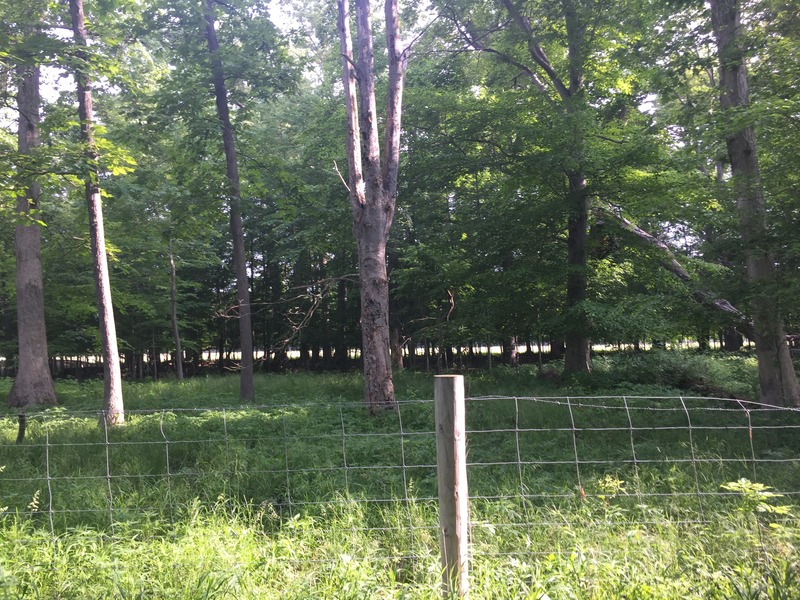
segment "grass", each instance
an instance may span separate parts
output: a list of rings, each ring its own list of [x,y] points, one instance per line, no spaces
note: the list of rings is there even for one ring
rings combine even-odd
[[[25,444],[17,446],[15,413],[0,420],[0,506],[8,506],[0,518],[0,598],[337,598],[441,598],[431,376],[403,372],[396,382],[401,409],[371,418],[360,404],[361,384],[358,375],[286,375],[257,377],[257,406],[240,406],[235,377],[125,384],[127,426],[106,433],[96,425],[102,386],[97,382],[58,382],[60,408],[31,413]],[[675,398],[692,379],[685,373],[707,374],[702,383],[726,391],[753,375],[747,359],[720,364],[692,354],[683,366],[660,354],[648,357],[602,358],[597,378],[556,383],[526,370],[497,369],[467,376],[471,514],[471,597],[551,599],[800,598],[798,565],[800,474],[800,415],[794,412],[741,409],[740,403]],[[618,396],[626,378],[634,389],[674,398],[635,399]],[[660,377],[647,373],[656,364],[673,369]],[[587,392],[608,397],[575,398]],[[0,380],[0,394],[11,384]]]

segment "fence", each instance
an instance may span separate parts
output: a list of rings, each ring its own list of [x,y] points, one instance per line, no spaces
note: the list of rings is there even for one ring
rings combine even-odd
[[[742,568],[776,564],[796,551],[800,497],[800,412],[726,399],[626,397],[579,398],[488,397],[466,398],[465,461],[455,484],[437,466],[437,437],[448,430],[430,399],[401,401],[397,411],[369,418],[360,403],[330,402],[202,410],[127,411],[127,426],[112,431],[97,427],[98,415],[54,410],[29,415],[25,442],[16,445],[16,419],[2,420],[0,505],[9,505],[0,526],[4,543],[13,539],[14,550],[0,550],[0,589],[44,589],[44,580],[55,597],[71,597],[62,589],[81,580],[75,567],[75,535],[95,540],[106,558],[103,566],[116,589],[146,589],[151,583],[128,572],[131,543],[184,544],[194,528],[207,532],[219,556],[236,555],[232,545],[253,534],[261,543],[260,577],[285,584],[318,582],[341,567],[371,569],[368,576],[392,581],[390,586],[440,586],[439,538],[458,533],[456,546],[445,545],[445,585],[466,596],[465,520],[465,473],[468,477],[470,574],[481,590],[502,574],[509,597],[543,598],[564,586],[601,586],[602,572],[614,566],[634,583],[636,577],[680,577],[699,587],[711,563],[726,577]],[[451,487],[454,512],[440,524],[439,506],[449,502],[441,495]],[[229,569],[242,579],[247,571],[239,557]],[[458,435],[440,442],[439,453],[457,446]],[[691,554],[695,568],[681,563]],[[440,392],[446,403],[458,396]]]

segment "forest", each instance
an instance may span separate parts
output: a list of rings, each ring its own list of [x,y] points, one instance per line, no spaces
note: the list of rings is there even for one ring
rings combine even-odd
[[[50,373],[79,379],[104,375],[107,418],[122,407],[120,380],[241,372],[240,398],[253,399],[253,371],[365,369],[365,398],[372,407],[393,404],[392,369],[448,369],[546,361],[567,374],[589,372],[597,345],[634,350],[680,341],[704,349],[746,350],[757,356],[761,402],[785,406],[800,405],[800,394],[791,353],[800,332],[800,6],[778,0],[552,0],[436,0],[371,7],[366,0],[268,3],[262,0],[96,0],[60,2],[21,0],[0,5],[0,369],[16,379],[8,397],[11,406],[56,402]]]

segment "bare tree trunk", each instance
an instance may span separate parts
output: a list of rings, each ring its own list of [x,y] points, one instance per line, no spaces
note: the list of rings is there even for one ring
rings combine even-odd
[[[78,47],[75,74],[77,85],[81,137],[86,148],[85,155],[86,196],[89,216],[90,239],[97,299],[101,345],[104,368],[104,400],[103,419],[107,425],[124,425],[124,409],[121,382],[121,374],[104,233],[104,226],[98,167],[98,154],[94,138],[91,81],[84,69],[87,64],[87,39],[82,0],[69,0],[74,39]]]
[[[40,252],[41,243],[39,225],[32,220],[17,224],[15,231],[17,322],[19,349],[17,373],[8,397],[8,406],[21,407],[37,404],[56,404],[57,400],[49,367],[45,324],[43,282]],[[18,82],[17,102],[18,108],[18,149],[22,158],[34,154],[39,144],[39,114],[40,94],[39,90],[40,72],[38,66],[24,65],[17,68]],[[31,211],[39,208],[40,185],[30,177],[25,194],[17,197],[17,211],[19,218],[27,219]]]
[[[253,341],[249,284],[247,269],[243,228],[240,205],[240,182],[234,136],[231,121],[224,75],[224,71],[216,35],[213,0],[207,0],[205,7],[206,35],[209,51],[211,56],[215,96],[218,117],[221,125],[227,172],[231,232],[236,278],[241,357],[240,388],[240,399],[254,402],[253,363]]]
[[[385,0],[386,35],[389,68],[384,153],[381,160],[375,92],[374,56],[369,0],[356,0],[358,59],[354,60],[350,28],[349,4],[347,0],[337,0],[348,132],[346,140],[349,166],[349,192],[353,214],[353,231],[357,241],[361,298],[362,353],[365,379],[365,402],[372,412],[396,406],[391,365],[389,323],[389,291],[386,258],[386,243],[394,216],[396,203],[403,82],[407,59],[405,51],[400,51],[397,0]]]
[[[385,241],[368,239],[375,229],[362,224],[356,231],[358,236],[361,307],[362,357],[365,381],[365,400],[371,411],[376,412],[382,408],[394,408],[395,402],[390,347],[388,300],[388,278],[384,259]]]
[[[176,376],[178,380],[184,380],[183,363],[183,354],[177,312],[177,280],[176,267],[173,254],[172,239],[170,239],[168,245],[171,280],[170,295],[171,318],[173,334],[175,345],[175,360]]]
[[[775,264],[768,247],[766,221],[766,210],[757,151],[755,132],[753,126],[742,126],[727,134],[726,141],[733,179],[733,188],[739,220],[739,227],[745,253],[747,280],[752,292],[751,307],[755,334],[753,338],[757,353],[761,401],[773,405],[800,405],[800,388],[786,341],[784,327],[777,299],[768,289],[775,280]],[[711,0],[712,25],[717,42],[720,65],[720,103],[723,110],[729,114],[749,105],[749,94],[744,52],[740,46],[741,14],[738,0]]]

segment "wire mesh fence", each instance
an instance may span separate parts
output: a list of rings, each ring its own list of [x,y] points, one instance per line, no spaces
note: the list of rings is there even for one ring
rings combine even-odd
[[[58,558],[76,530],[97,537],[113,556],[114,546],[135,539],[175,541],[205,517],[232,524],[244,519],[258,528],[265,546],[271,544],[270,565],[329,564],[346,560],[380,562],[403,578],[438,570],[436,439],[433,400],[401,401],[396,411],[371,417],[360,403],[328,402],[190,410],[128,411],[126,426],[110,430],[98,425],[98,414],[56,409],[29,415],[25,440],[16,445],[17,421],[9,416],[2,423],[0,505],[7,506],[0,529],[24,528],[29,534],[15,537],[15,545],[35,544],[38,554],[31,568],[51,571],[54,581],[69,578],[70,565]],[[563,560],[575,561],[590,553],[610,559],[640,555],[642,546],[655,547],[666,537],[713,547],[728,534],[720,560],[769,560],[797,544],[800,495],[800,411],[725,399],[666,397],[495,397],[467,398],[467,450],[470,508],[470,553],[475,563],[540,566]],[[276,540],[303,539],[303,543],[282,552]]]

